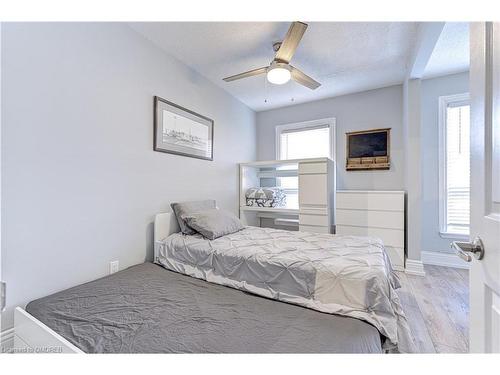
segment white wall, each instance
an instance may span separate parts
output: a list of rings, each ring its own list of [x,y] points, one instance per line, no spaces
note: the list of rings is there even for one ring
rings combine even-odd
[[[438,160],[439,156],[438,125],[439,109],[438,100],[439,96],[451,95],[455,94],[464,93],[469,91],[469,77],[467,72],[458,74],[449,75],[430,79],[422,80],[421,89],[422,153],[422,238],[421,246],[423,251],[451,252],[449,245],[451,240],[441,238],[439,234],[439,167]]]
[[[118,259],[122,269],[152,257],[152,222],[154,213],[170,210],[169,203],[173,201],[215,198],[220,206],[238,213],[238,162],[255,159],[255,113],[241,103],[178,61],[163,52],[126,25],[106,23],[102,24],[47,23],[43,24],[4,24],[2,37],[2,274],[8,285],[8,311],[3,316],[5,329],[12,325],[12,307],[54,292],[107,274],[109,261]],[[153,95],[158,95],[215,120],[214,162],[160,153],[152,151],[153,129]]]
[[[406,262],[406,268],[413,272],[423,272],[423,268],[420,261],[421,257],[421,221],[422,173],[421,154],[422,150],[421,146],[422,142],[421,135],[421,79],[411,79],[404,83],[405,92],[404,115],[404,128],[405,170],[406,212],[406,240],[407,258],[416,262]]]
[[[259,160],[272,160],[276,158],[275,145],[275,125],[292,123],[329,117],[336,117],[336,130],[337,185],[338,189],[366,189],[395,190],[404,188],[404,150],[402,134],[403,109],[402,86],[398,85],[389,87],[325,99],[257,113],[257,156]],[[345,132],[386,127],[391,127],[391,169],[386,171],[345,171]]]

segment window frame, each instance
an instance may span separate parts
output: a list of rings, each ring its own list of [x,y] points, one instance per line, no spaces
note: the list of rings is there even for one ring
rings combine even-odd
[[[439,177],[439,234],[442,238],[451,239],[468,240],[471,235],[467,235],[450,232],[447,229],[447,199],[446,190],[447,171],[446,167],[447,163],[446,154],[447,113],[447,109],[449,104],[462,102],[467,103],[470,107],[470,97],[469,93],[460,93],[460,94],[441,96],[439,97],[438,142],[439,156],[438,154]]]
[[[325,118],[314,120],[278,125],[275,128],[275,142],[276,160],[291,160],[289,159],[281,159],[281,133],[284,131],[289,131],[291,130],[296,131],[307,130],[311,128],[323,126],[328,126],[330,131],[329,148],[330,154],[328,157],[334,161],[336,160],[336,118],[333,117],[329,118]]]

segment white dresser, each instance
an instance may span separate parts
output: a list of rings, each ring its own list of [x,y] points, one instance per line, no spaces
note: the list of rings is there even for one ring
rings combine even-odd
[[[378,237],[382,240],[395,270],[403,271],[405,266],[405,191],[370,191],[348,190],[338,190],[336,196],[336,233],[343,235],[354,235]]]

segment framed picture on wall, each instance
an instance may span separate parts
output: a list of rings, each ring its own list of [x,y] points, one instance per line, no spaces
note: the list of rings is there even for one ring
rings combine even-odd
[[[390,128],[368,130],[346,133],[346,170],[385,170],[390,169]]]
[[[214,121],[206,117],[175,104],[159,97],[154,96],[154,143],[153,147],[155,151],[168,153],[208,160],[213,160],[213,133]]]

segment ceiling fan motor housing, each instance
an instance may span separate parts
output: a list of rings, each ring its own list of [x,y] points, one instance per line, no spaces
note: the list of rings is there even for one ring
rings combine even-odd
[[[276,60],[273,60],[269,66],[268,69],[268,71],[273,69],[280,68],[285,69],[291,71],[291,68],[289,64],[285,62],[281,62]]]
[[[266,73],[268,82],[279,85],[287,83],[291,79],[300,84],[313,90],[318,88],[321,84],[289,64],[308,25],[298,21],[292,23],[285,37],[282,41],[274,42],[273,47],[275,55],[269,66],[259,68],[224,78],[224,81],[229,82]]]

